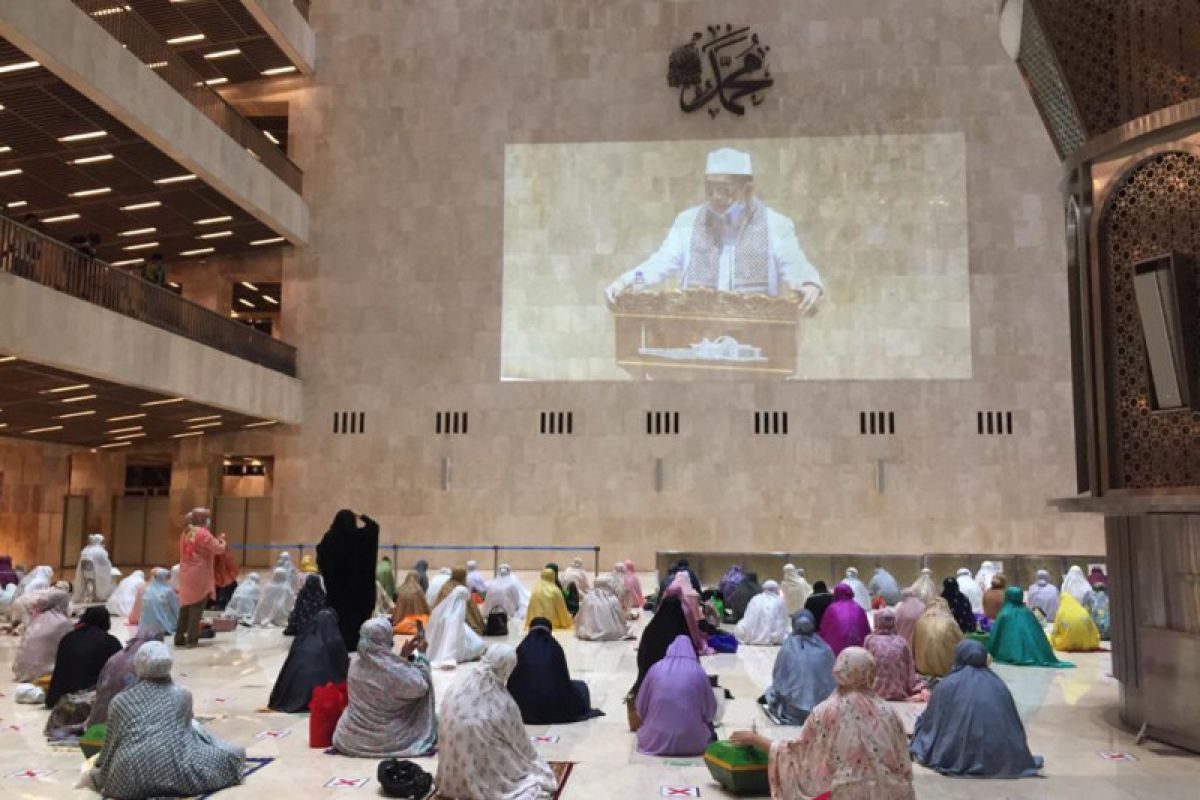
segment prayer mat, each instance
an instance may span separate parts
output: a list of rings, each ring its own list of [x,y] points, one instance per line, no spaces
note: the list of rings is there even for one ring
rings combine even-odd
[[[552,800],[559,800],[561,797],[567,782],[573,770],[574,762],[554,761],[547,762],[553,773],[557,783],[557,788],[552,796]],[[435,793],[429,800],[448,800],[444,796],[439,793]]]
[[[273,757],[247,757],[244,764],[242,778],[244,783],[249,776],[257,772],[271,763],[275,760]],[[186,800],[207,800],[220,792],[213,792],[190,798]]]

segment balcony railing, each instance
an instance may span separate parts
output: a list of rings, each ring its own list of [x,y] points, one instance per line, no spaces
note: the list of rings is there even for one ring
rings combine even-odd
[[[7,218],[0,217],[0,273],[7,273],[29,280],[292,377],[296,374],[296,350],[292,346],[188,300],[138,276],[83,254],[61,242],[45,236]]]
[[[265,134],[226,102],[154,29],[133,11],[107,0],[72,0],[75,4],[147,66],[296,192],[302,192],[302,172],[279,147],[268,139]]]

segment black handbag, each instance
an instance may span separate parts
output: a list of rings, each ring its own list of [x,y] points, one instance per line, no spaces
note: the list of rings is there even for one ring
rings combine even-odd
[[[433,794],[433,776],[410,760],[388,759],[380,762],[377,771],[377,778],[385,795],[406,800],[425,800]]]
[[[505,612],[501,610],[496,610],[491,612],[487,618],[484,635],[487,636],[506,636],[508,633],[507,621],[507,616]]]

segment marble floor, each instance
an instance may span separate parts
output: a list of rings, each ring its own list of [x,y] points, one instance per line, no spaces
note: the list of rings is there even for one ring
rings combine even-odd
[[[921,799],[1084,798],[1088,800],[1155,800],[1196,797],[1200,780],[1200,757],[1155,742],[1135,745],[1133,735],[1116,725],[1117,682],[1111,677],[1108,653],[1069,655],[1078,667],[1072,670],[995,667],[1012,691],[1026,723],[1032,749],[1046,758],[1045,778],[1016,781],[984,781],[945,778],[916,766],[916,792]],[[245,746],[249,755],[275,758],[240,786],[221,793],[222,798],[261,797],[278,789],[299,797],[381,795],[375,778],[376,762],[326,754],[307,748],[307,715],[282,715],[262,710],[289,644],[279,631],[242,629],[206,642],[198,649],[177,652],[175,679],[193,692],[195,711],[218,736]],[[608,715],[587,722],[560,726],[531,726],[528,733],[553,738],[536,746],[547,759],[578,762],[564,792],[564,798],[641,800],[665,796],[667,786],[696,786],[704,798],[728,797],[710,777],[700,758],[652,758],[635,753],[634,736],[628,732],[622,699],[636,673],[634,642],[588,643],[559,632],[574,676],[589,683],[594,704]],[[79,750],[52,750],[41,736],[47,713],[37,707],[15,705],[8,676],[17,639],[3,636],[0,641],[0,798],[95,798],[95,793],[74,789],[82,762]],[[770,737],[793,737],[799,729],[772,726],[753,701],[768,685],[777,648],[745,647],[737,654],[704,658],[704,664],[736,697],[727,707],[721,734],[753,724]],[[435,685],[441,694],[467,666],[457,672],[438,672]],[[360,788],[326,788],[337,778],[366,778]],[[896,705],[910,730],[916,706]],[[129,636],[125,625],[117,621],[113,631],[120,639]],[[419,760],[428,771],[435,772],[436,758]],[[1114,760],[1102,754],[1126,754],[1127,760]],[[508,642],[518,644],[521,633],[513,631]],[[45,771],[33,778],[25,771]],[[528,586],[533,575],[521,576]]]

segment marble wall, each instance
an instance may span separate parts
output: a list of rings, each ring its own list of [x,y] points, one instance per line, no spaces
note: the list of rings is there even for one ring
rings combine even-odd
[[[71,448],[59,445],[19,442],[0,438],[0,554],[12,555],[13,563],[31,568],[39,564],[58,565],[61,559],[61,550],[64,498],[67,492]]]

